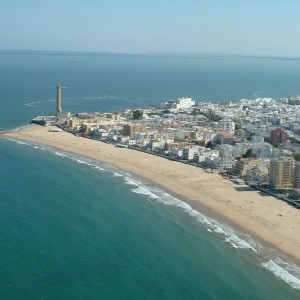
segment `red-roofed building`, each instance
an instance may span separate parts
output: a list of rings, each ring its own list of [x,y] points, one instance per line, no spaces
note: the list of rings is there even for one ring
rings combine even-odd
[[[287,142],[288,138],[287,134],[283,129],[279,128],[276,129],[271,131],[270,135],[271,143],[274,144],[282,144]]]

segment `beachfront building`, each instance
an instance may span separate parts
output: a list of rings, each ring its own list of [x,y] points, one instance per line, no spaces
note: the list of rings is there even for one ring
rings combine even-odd
[[[300,162],[298,162],[300,161],[296,162],[295,166],[294,179],[294,188],[299,189],[300,187]]]
[[[196,161],[200,163],[207,163],[205,164],[210,165],[215,158],[219,157],[219,152],[216,150],[212,150],[209,148],[200,148],[199,150],[199,154],[195,156]]]
[[[195,147],[188,148],[184,148],[183,151],[183,159],[187,160],[189,160],[187,161],[194,160],[197,154],[197,156],[199,155],[199,151],[200,147],[198,146],[193,146]],[[201,148],[203,148],[202,146]]]
[[[273,159],[271,160],[270,171],[270,178],[269,183],[272,188],[278,189],[282,189],[291,188],[293,185],[294,165],[294,161],[292,158],[288,157],[283,157],[281,158]]]
[[[178,142],[180,143],[175,142],[173,143],[166,143],[165,146],[165,151],[173,151],[175,149],[180,149],[189,148],[195,146],[195,143],[193,142]]]
[[[129,136],[132,140],[135,132],[145,133],[146,131],[146,126],[143,124],[124,124],[123,127],[123,135],[125,136]]]
[[[218,157],[213,160],[213,166],[218,169],[223,170],[231,170],[233,168],[234,164],[234,159],[230,157]]]

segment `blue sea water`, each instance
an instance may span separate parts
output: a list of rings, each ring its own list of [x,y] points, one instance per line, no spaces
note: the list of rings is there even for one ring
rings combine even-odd
[[[190,206],[150,184],[104,164],[42,146],[1,138],[0,145],[1,178],[0,183],[0,299],[299,299],[300,279],[299,269],[287,258],[281,256],[274,250],[265,248],[245,234],[233,231],[228,226],[192,210]],[[300,95],[300,62],[296,61],[238,58],[194,57],[77,53],[1,51],[0,56],[0,126],[2,130],[23,126],[35,116],[53,114],[55,107],[55,96],[57,83],[67,87],[63,92],[63,109],[75,112],[84,111],[111,111],[129,107],[139,107],[160,102],[174,97],[191,96],[197,100],[233,100],[258,96],[275,98]]]

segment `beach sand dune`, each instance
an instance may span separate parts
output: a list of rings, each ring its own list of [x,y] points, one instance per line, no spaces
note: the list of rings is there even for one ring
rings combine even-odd
[[[74,153],[110,164],[114,166],[146,179],[187,201],[194,209],[204,211],[214,217],[220,218],[235,228],[252,235],[265,244],[278,249],[293,258],[299,266],[300,258],[300,211],[273,197],[261,193],[244,185],[237,185],[227,180],[223,179],[220,175],[207,173],[202,169],[141,152],[123,148],[118,148],[112,145],[93,140],[75,136],[66,132],[50,132],[49,127],[33,126],[17,132],[9,133],[10,137],[34,142],[47,145],[65,151]]]

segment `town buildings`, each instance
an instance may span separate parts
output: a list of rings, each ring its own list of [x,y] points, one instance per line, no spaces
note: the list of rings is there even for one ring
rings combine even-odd
[[[61,87],[57,86],[56,116],[49,121],[44,117],[37,120],[42,120],[43,124],[48,124],[59,121],[60,126],[68,126],[70,131],[104,141],[133,147],[171,158],[198,165],[202,167],[214,169],[221,172],[225,171],[258,184],[267,182],[272,188],[283,189],[300,186],[300,165],[294,162],[293,155],[300,152],[300,138],[299,133],[300,105],[291,105],[287,99],[277,100],[269,98],[259,98],[251,100],[243,99],[239,101],[223,102],[217,101],[197,102],[189,98],[179,98],[160,103],[159,106],[151,106],[139,109],[142,113],[140,120],[133,120],[134,109],[127,109],[116,113],[106,112],[82,112],[71,117],[63,112],[61,106]]]

